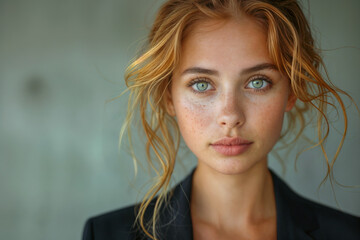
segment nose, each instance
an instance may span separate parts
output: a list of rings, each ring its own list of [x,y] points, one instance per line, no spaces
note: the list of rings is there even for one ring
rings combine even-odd
[[[230,128],[238,127],[244,124],[245,120],[245,116],[243,106],[244,105],[241,100],[239,93],[233,92],[235,93],[230,93],[224,94],[220,97],[220,101],[218,114],[217,119],[218,124],[223,127]]]

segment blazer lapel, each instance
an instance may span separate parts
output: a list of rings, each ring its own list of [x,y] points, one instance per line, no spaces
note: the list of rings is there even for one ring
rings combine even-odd
[[[316,216],[307,205],[303,203],[303,200],[288,187],[275,173],[270,170],[272,177],[274,186],[275,198],[276,202],[277,220],[277,240],[308,239],[315,239],[311,236],[311,232],[315,230],[319,227],[318,225]]]

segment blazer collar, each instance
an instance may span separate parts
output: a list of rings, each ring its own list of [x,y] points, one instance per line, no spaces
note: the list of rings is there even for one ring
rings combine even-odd
[[[316,216],[306,203],[303,198],[300,197],[289,188],[271,169],[270,171],[272,176],[274,187],[275,199],[276,203],[277,223],[277,239],[280,240],[303,239],[305,240],[310,239],[314,239],[311,236],[311,232],[317,229],[318,225]]]
[[[308,239],[313,239],[311,236],[311,232],[317,229],[318,225],[315,214],[308,208],[303,199],[296,194],[271,170],[270,171],[272,176],[274,187],[277,216],[277,240]],[[193,240],[193,235],[190,208],[190,204],[192,181],[194,169],[184,180],[173,189],[171,200],[169,205],[160,213],[160,224],[159,229],[161,239],[182,240]]]

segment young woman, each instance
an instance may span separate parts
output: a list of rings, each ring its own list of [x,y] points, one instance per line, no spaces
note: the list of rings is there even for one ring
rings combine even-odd
[[[289,189],[267,166],[267,156],[282,135],[282,131],[289,132],[293,130],[298,138],[305,124],[304,114],[310,109],[318,111],[319,142],[321,146],[328,133],[320,131],[327,122],[326,109],[328,98],[334,98],[339,104],[346,120],[346,112],[337,88],[323,78],[318,71],[322,61],[315,49],[309,26],[296,0],[169,0],[160,9],[150,34],[147,50],[129,67],[126,79],[130,93],[128,117],[124,127],[129,129],[136,109],[140,110],[140,116],[147,139],[148,161],[159,177],[142,203],[92,218],[86,223],[83,239],[159,239],[164,240],[217,239],[360,239],[360,219],[302,198]],[[169,192],[168,187],[174,167],[179,143],[179,132],[187,145],[198,159],[197,167],[189,176]],[[284,115],[288,115],[289,124],[283,128]],[[331,177],[332,164],[328,162],[328,173]]]

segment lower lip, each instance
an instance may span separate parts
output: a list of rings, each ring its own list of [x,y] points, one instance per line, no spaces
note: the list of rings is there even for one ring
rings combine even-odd
[[[214,149],[216,151],[221,154],[225,155],[226,156],[235,156],[243,153],[250,147],[251,143],[247,144],[235,145],[211,145]]]

